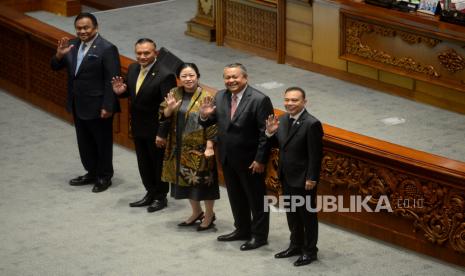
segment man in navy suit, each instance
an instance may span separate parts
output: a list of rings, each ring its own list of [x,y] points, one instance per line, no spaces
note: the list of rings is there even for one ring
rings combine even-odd
[[[273,113],[273,107],[270,98],[261,92],[248,85],[248,76],[246,68],[240,63],[228,64],[224,69],[223,76],[226,89],[217,92],[214,99],[208,97],[201,105],[199,123],[205,127],[216,123],[218,128],[217,145],[219,157],[222,167],[230,204],[234,219],[235,230],[229,234],[219,236],[218,241],[248,240],[239,248],[243,250],[251,250],[267,244],[269,225],[269,212],[264,211],[264,197],[266,193],[266,188],[264,180],[264,171],[269,152],[267,138],[264,133],[265,129],[265,122],[269,115]]]
[[[176,80],[175,73],[170,67],[175,61],[176,57],[172,55],[171,59],[160,58],[159,53],[153,40],[146,38],[142,38],[137,41],[135,45],[136,63],[132,63],[128,68],[127,81],[125,84],[122,77],[115,77],[112,82],[114,92],[119,95],[125,96],[129,96],[131,100],[131,126],[136,152],[139,170],[143,184],[147,192],[145,196],[140,200],[130,203],[130,207],[141,207],[148,206],[146,211],[151,212],[159,211],[167,206],[167,195],[169,188],[168,183],[161,181],[161,175],[165,142],[162,138],[158,136],[159,130],[159,122],[158,117],[159,107],[167,93],[176,85]]]
[[[111,185],[111,179],[114,173],[112,162],[113,134],[112,125],[114,112],[120,112],[118,100],[113,92],[111,82],[112,78],[120,74],[119,54],[117,48],[98,34],[98,25],[96,17],[89,13],[81,13],[75,18],[74,25],[76,30],[77,38],[71,40],[65,37],[59,40],[56,53],[52,58],[51,65],[53,70],[67,69],[68,77],[67,110],[73,115],[81,161],[87,174],[70,180],[70,185],[76,186],[94,184],[92,191],[97,193],[104,191]]]
[[[314,209],[316,208],[316,198],[317,184],[319,180],[323,150],[322,142],[323,130],[320,121],[308,113],[305,108],[306,102],[305,91],[298,87],[290,87],[284,93],[284,105],[287,113],[278,119],[272,115],[266,121],[266,135],[279,145],[279,156],[278,175],[283,187],[283,196],[298,196],[310,201],[310,203],[296,208],[286,212],[288,224],[291,233],[289,248],[276,254],[274,258],[285,258],[297,255],[301,256],[294,262],[295,266],[307,265],[317,259],[318,220],[316,212],[312,212],[306,208],[308,204]]]

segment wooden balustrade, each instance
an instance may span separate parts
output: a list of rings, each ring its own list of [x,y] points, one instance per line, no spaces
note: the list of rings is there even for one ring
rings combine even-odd
[[[394,212],[383,211],[379,213],[361,212],[345,212],[319,213],[321,219],[370,236],[456,264],[465,266],[465,163],[456,161],[403,147],[340,129],[324,124],[324,155],[321,182],[318,189],[320,195],[344,195],[344,206],[350,206],[348,195],[373,196],[367,205],[374,207],[384,195]],[[70,115],[65,111],[66,83],[66,75],[63,71],[55,72],[50,69],[50,58],[55,52],[56,42],[60,37],[71,35],[6,7],[0,5],[0,87],[21,98],[63,119],[71,121]],[[122,112],[117,114],[114,123],[115,141],[120,144],[132,148],[133,144],[129,133],[129,123],[128,100],[121,100]],[[279,184],[275,170],[277,163],[275,152],[269,164],[269,175],[267,182],[271,190],[279,191]],[[126,74],[128,66],[133,60],[121,56],[122,72]]]

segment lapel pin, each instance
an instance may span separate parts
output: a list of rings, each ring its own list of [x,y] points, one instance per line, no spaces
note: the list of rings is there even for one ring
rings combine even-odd
[[[96,48],[96,45],[93,45],[93,48]]]

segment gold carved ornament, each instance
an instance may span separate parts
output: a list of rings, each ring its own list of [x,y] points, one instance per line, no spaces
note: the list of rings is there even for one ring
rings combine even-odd
[[[448,49],[438,54],[438,59],[441,65],[446,68],[449,72],[455,73],[455,72],[463,70],[465,67],[465,58],[460,55],[453,49]]]
[[[279,150],[276,148],[272,148],[270,152],[270,155],[268,160],[265,178],[265,182],[267,190],[267,191],[273,195],[278,196],[282,194],[282,188],[281,184],[279,180],[278,170],[279,156]]]
[[[449,244],[456,252],[465,253],[465,191],[450,188],[441,184],[398,172],[340,154],[331,152],[325,152],[322,163],[321,180],[329,183],[332,189],[345,188],[363,196],[372,195],[370,203],[376,205],[381,195],[387,195],[394,213],[413,220],[414,231],[419,230],[424,231],[424,236],[429,242],[440,245]],[[417,202],[417,204],[406,206],[398,204],[404,200],[411,202]]]
[[[432,65],[425,65],[421,64],[411,57],[395,57],[383,51],[372,48],[366,44],[363,43],[361,37],[366,33],[374,33],[385,36],[396,36],[397,32],[401,33],[401,38],[409,43],[426,43],[430,46],[434,46],[441,42],[439,40],[427,38],[422,38],[417,35],[410,34],[381,26],[352,20],[348,20],[349,26],[346,30],[346,52],[370,60],[390,65],[411,71],[428,75],[428,76],[438,78],[439,74]]]
[[[200,4],[200,7],[205,15],[211,14],[209,13],[211,12],[213,5],[213,0],[199,0]]]

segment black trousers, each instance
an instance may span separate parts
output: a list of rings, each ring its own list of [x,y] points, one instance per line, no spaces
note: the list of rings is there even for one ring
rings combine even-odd
[[[250,170],[246,166],[242,167],[234,166],[230,166],[227,162],[223,166],[223,172],[232,213],[235,221],[234,224],[240,235],[250,235],[260,241],[266,241],[268,237],[269,227],[269,212],[264,212],[264,197],[266,194],[266,188],[264,180],[264,174],[252,174]]]
[[[100,119],[83,120],[74,115],[74,120],[80,157],[84,168],[89,174],[98,178],[111,179],[114,173],[112,164],[113,134],[112,128],[113,124],[113,117],[105,119]]]
[[[155,138],[152,139],[148,138],[141,138],[135,137],[134,141],[139,170],[143,185],[144,185],[147,192],[156,199],[161,199],[165,198],[169,190],[169,186],[167,182],[162,182],[161,177],[163,161],[164,149],[160,149],[156,147],[155,142]]]
[[[302,187],[297,188],[295,187],[291,187],[283,180],[283,195],[288,195],[292,196],[294,195],[301,196],[306,198],[306,204],[305,204],[296,208],[295,212],[286,212],[287,221],[290,232],[290,245],[296,247],[301,248],[303,253],[315,253],[319,250],[317,248],[318,234],[318,221],[316,212],[311,212],[306,208],[308,197],[305,196],[309,196],[311,201],[310,205],[314,210],[316,207],[316,203],[317,187],[311,190],[306,190]]]

